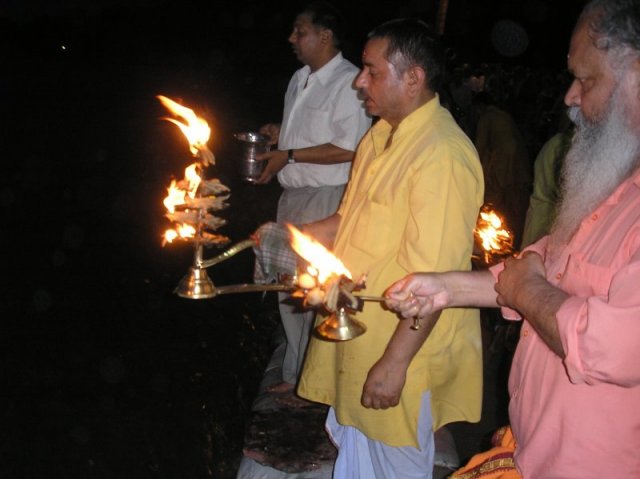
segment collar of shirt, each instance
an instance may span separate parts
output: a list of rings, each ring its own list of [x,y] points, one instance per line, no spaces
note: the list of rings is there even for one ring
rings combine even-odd
[[[400,141],[406,132],[414,132],[416,123],[421,123],[428,122],[435,114],[440,105],[437,93],[434,98],[410,113],[407,117],[403,119],[397,127],[394,133],[394,142]],[[392,126],[385,120],[381,118],[370,130],[376,156],[382,153],[385,149],[387,142],[392,131]]]
[[[343,59],[342,53],[338,52],[331,60],[318,70],[312,73],[310,67],[306,64],[302,69],[302,75],[300,75],[298,87],[303,90],[306,82],[317,81],[324,86],[333,76],[334,71],[341,63]]]
[[[609,196],[605,202],[605,204],[614,204],[618,202],[621,196],[626,189],[632,185],[640,189],[640,168],[638,168],[624,181],[619,185],[613,193]]]

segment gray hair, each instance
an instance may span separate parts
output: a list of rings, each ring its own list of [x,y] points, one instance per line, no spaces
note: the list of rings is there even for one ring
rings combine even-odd
[[[606,51],[615,63],[624,62],[627,58],[640,56],[640,0],[592,0],[586,5],[581,14],[578,25],[586,21],[593,35],[594,45],[599,49]]]

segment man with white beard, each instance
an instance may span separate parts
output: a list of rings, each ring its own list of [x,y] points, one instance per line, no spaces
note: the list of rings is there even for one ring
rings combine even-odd
[[[506,319],[524,319],[520,340],[514,357],[509,380],[511,430],[503,430],[495,449],[477,456],[451,477],[597,478],[614,477],[640,477],[640,306],[640,115],[640,0],[593,0],[584,8],[573,33],[567,63],[575,78],[564,99],[577,129],[563,172],[563,199],[551,233],[516,256],[485,272],[414,273],[391,285],[387,291],[387,305],[406,318],[430,316],[446,308],[466,306],[501,307]],[[496,464],[500,472],[488,474]]]
[[[563,178],[563,198],[553,230],[553,237],[556,243],[565,243],[577,228],[581,220],[610,194],[638,165],[638,150],[640,146],[640,138],[626,120],[629,116],[629,106],[625,102],[620,90],[616,88],[601,118],[588,119],[576,105],[569,106],[568,115],[576,126],[576,132],[573,138],[572,146],[565,159]],[[570,90],[566,98],[570,102],[569,94],[576,93]]]

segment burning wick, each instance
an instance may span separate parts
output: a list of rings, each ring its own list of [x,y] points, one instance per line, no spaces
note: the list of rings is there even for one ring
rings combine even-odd
[[[291,245],[295,252],[310,264],[306,272],[299,275],[296,284],[299,289],[293,293],[294,297],[304,297],[304,304],[310,306],[322,306],[330,312],[334,312],[339,309],[344,307],[355,310],[362,310],[364,301],[372,301],[381,302],[385,301],[385,297],[360,295],[356,292],[365,288],[366,275],[362,275],[357,281],[353,281],[351,273],[338,258],[320,243],[291,225],[287,225],[291,233]]]
[[[305,302],[311,306],[317,306],[323,303],[325,297],[325,293],[320,287],[315,287],[311,289],[306,293]]]
[[[310,290],[316,287],[316,281],[314,277],[310,274],[308,273],[302,273],[298,278],[297,283],[300,288]]]

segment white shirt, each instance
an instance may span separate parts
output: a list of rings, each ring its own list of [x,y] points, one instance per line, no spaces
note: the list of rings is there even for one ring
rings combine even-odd
[[[362,103],[357,96],[357,91],[353,84],[359,69],[339,53],[316,72],[310,73],[310,66],[305,66],[294,73],[289,83],[285,97],[283,119],[278,144],[279,149],[283,150],[303,148],[329,143],[346,150],[355,151],[359,141],[371,124],[371,119],[367,116]],[[278,174],[279,183],[285,188],[315,187],[347,184],[351,162],[328,165],[306,163],[287,164]]]

